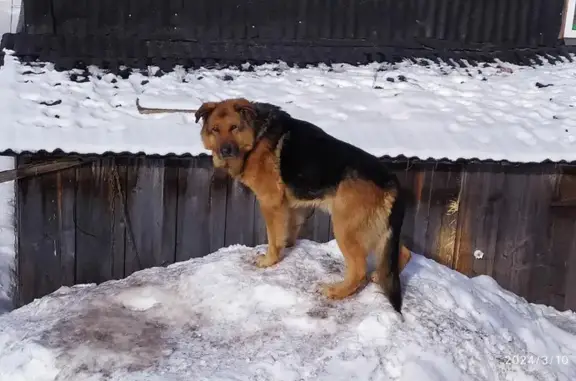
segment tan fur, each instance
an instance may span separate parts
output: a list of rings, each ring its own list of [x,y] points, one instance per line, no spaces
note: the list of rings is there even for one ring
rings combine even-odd
[[[255,135],[251,128],[246,128],[231,130],[231,126],[247,125],[239,109],[245,110],[248,118],[250,113],[248,101],[240,98],[216,103],[204,103],[196,115],[205,119],[201,134],[204,146],[213,152],[214,166],[226,169],[231,176],[240,181],[253,191],[258,201],[266,224],[268,240],[268,248],[266,254],[257,258],[256,266],[263,267],[271,266],[281,261],[284,248],[294,245],[305,218],[304,209],[313,207],[323,209],[331,214],[335,238],[345,258],[346,269],[343,281],[334,284],[324,285],[323,292],[327,297],[335,299],[346,298],[367,283],[366,262],[368,253],[372,251],[384,252],[383,248],[387,243],[388,235],[382,236],[382,232],[388,231],[388,218],[397,194],[393,191],[385,191],[374,184],[357,178],[349,178],[342,181],[332,196],[312,201],[305,201],[297,199],[282,182],[279,169],[282,140],[273,149],[270,141],[264,138],[255,143]],[[218,154],[220,145],[231,140],[237,142],[243,154],[238,158],[224,160]],[[214,127],[218,128],[217,134],[211,132]],[[386,263],[386,258],[378,258],[382,263]],[[250,150],[250,156],[243,155]]]

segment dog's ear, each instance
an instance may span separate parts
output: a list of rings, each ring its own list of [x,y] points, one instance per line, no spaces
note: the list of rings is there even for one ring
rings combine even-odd
[[[249,120],[252,120],[256,118],[256,111],[253,104],[247,100],[245,99],[238,99],[234,104],[234,109],[239,113],[245,118]]]
[[[198,110],[196,111],[195,116],[196,119],[195,122],[198,123],[199,119],[202,118],[204,122],[214,110],[216,107],[216,103],[214,102],[204,102]]]

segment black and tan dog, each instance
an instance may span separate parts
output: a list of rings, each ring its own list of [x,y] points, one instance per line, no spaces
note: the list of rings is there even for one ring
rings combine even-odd
[[[266,223],[268,242],[267,254],[257,258],[257,267],[272,266],[281,260],[283,249],[294,245],[304,219],[303,208],[320,207],[331,214],[334,236],[345,258],[346,270],[343,282],[323,286],[323,293],[329,298],[340,299],[351,295],[366,284],[367,256],[372,251],[376,253],[379,262],[371,278],[383,288],[395,310],[400,312],[402,303],[400,279],[400,233],[404,216],[404,202],[397,178],[374,156],[354,146],[331,136],[313,124],[293,118],[278,107],[270,104],[251,102],[245,99],[230,99],[219,102],[205,102],[196,113],[196,122],[203,119],[201,134],[204,146],[212,152],[215,167],[225,168],[230,175],[250,188],[256,196]]]

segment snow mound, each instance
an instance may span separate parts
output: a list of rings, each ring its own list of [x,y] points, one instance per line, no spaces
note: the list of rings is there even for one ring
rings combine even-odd
[[[576,380],[576,315],[570,311],[562,313],[548,307],[534,305],[502,289],[489,277],[468,278],[416,253],[403,272],[402,279],[405,288],[404,321],[403,323],[374,283],[346,301],[328,302],[317,291],[317,283],[336,280],[342,276],[343,260],[335,242],[320,244],[303,239],[277,267],[262,270],[253,266],[252,261],[265,247],[230,246],[203,258],[138,272],[123,280],[60,289],[52,294],[0,317],[0,379],[13,381],[28,380],[112,380],[124,381],[177,380],[408,380],[454,381],[469,380]]]

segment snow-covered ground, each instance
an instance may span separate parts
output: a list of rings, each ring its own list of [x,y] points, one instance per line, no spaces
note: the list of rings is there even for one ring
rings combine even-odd
[[[233,97],[276,103],[295,116],[315,123],[337,137],[354,144],[378,156],[384,155],[442,159],[475,158],[526,162],[547,160],[576,160],[576,65],[572,63],[548,64],[535,68],[503,64],[484,67],[458,68],[436,65],[426,67],[408,62],[395,65],[375,64],[357,67],[348,65],[323,66],[299,69],[275,63],[242,70],[179,70],[160,77],[133,73],[126,79],[91,68],[93,75],[87,77],[80,71],[70,73],[54,71],[53,65],[22,66],[9,54],[0,73],[0,111],[4,122],[0,130],[0,149],[24,150],[59,149],[82,153],[123,152],[145,152],[149,154],[197,154],[205,152],[200,142],[199,129],[190,114],[139,115],[136,106],[136,98],[144,95],[148,106],[156,104],[197,107],[204,101]]]
[[[261,247],[230,246],[203,258],[138,272],[123,280],[65,288],[0,317],[0,379],[7,381],[98,381],[305,380],[323,381],[374,380],[435,381],[493,380],[521,381],[576,380],[576,314],[532,304],[502,289],[488,276],[468,278],[416,253],[401,275],[405,290],[404,323],[373,283],[352,298],[330,303],[317,292],[317,284],[342,277],[343,259],[334,241],[324,244],[303,240],[275,268],[259,269],[251,264]]]

